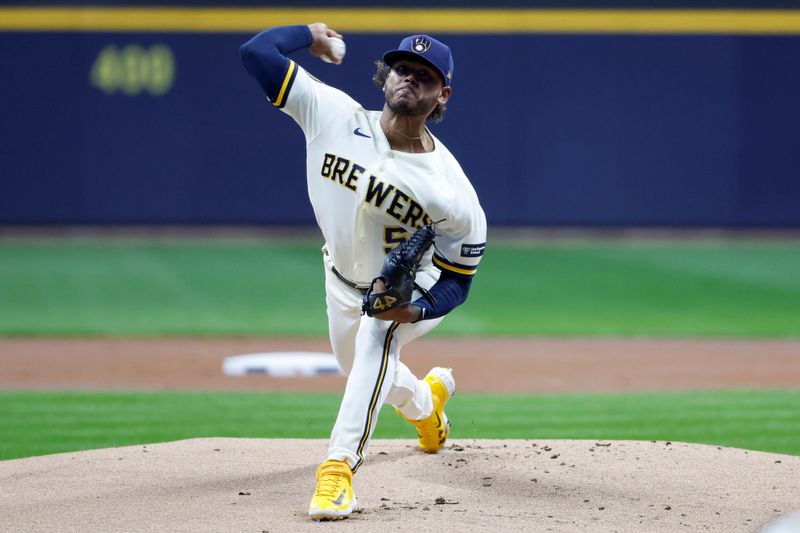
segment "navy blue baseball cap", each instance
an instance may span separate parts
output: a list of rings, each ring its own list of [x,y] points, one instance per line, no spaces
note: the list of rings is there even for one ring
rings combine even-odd
[[[401,59],[419,60],[430,65],[441,75],[445,86],[451,86],[454,68],[454,64],[451,52],[448,46],[434,38],[423,34],[417,34],[404,38],[396,50],[387,51],[383,56],[384,63],[391,67],[393,63]]]

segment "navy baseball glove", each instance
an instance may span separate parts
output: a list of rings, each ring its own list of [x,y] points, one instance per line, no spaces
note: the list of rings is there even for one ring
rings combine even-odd
[[[362,312],[372,316],[403,306],[411,302],[413,292],[416,286],[415,280],[416,272],[425,253],[433,243],[436,234],[433,225],[429,224],[418,229],[403,243],[399,245],[389,253],[379,274],[373,281],[363,299],[362,306]],[[384,292],[373,293],[373,285],[378,279],[382,280],[386,288]]]

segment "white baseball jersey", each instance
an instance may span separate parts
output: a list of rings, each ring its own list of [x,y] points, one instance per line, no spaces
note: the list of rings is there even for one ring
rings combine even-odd
[[[484,251],[486,239],[486,220],[476,194],[457,161],[442,143],[432,135],[435,149],[427,153],[408,153],[392,150],[379,123],[381,111],[368,111],[345,93],[322,83],[292,61],[286,76],[285,86],[294,78],[288,93],[279,95],[280,107],[299,124],[305,135],[307,146],[307,183],[310,200],[333,264],[345,277],[361,286],[367,286],[379,272],[389,250],[407,238],[411,232],[429,222],[438,222],[435,247],[425,255],[420,270],[435,267],[468,276],[473,275]]]

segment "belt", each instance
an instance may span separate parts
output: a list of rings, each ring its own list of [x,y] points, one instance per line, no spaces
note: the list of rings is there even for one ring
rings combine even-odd
[[[331,263],[330,268],[333,274],[343,283],[349,287],[359,292],[363,295],[367,294],[368,288],[360,286],[347,278]],[[325,255],[329,257],[329,254],[326,246],[323,246],[322,250]]]
[[[359,292],[363,295],[367,294],[368,288],[366,287],[362,287],[347,278],[337,270],[335,266],[331,265],[331,270],[334,275],[347,286]]]

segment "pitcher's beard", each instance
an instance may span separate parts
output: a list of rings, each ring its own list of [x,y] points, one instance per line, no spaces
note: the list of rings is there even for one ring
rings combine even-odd
[[[385,94],[385,102],[391,111],[400,116],[426,116],[431,113],[434,108],[435,110],[435,97],[428,100],[417,100],[413,103],[407,99],[397,100],[392,100],[389,94]]]

